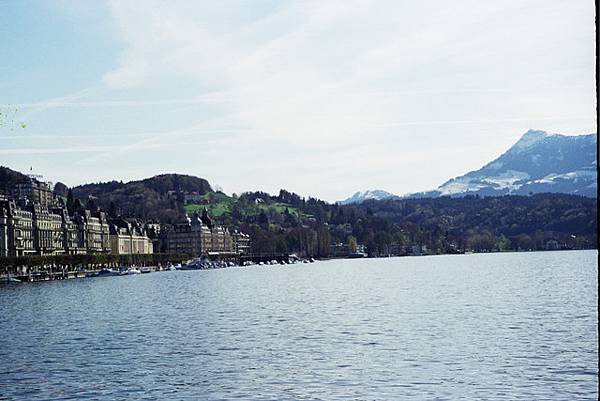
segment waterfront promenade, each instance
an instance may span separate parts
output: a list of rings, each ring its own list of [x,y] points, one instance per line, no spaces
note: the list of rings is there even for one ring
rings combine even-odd
[[[209,254],[202,258],[193,258],[188,255],[176,254],[106,255],[74,255],[36,256],[12,258],[0,258],[0,282],[12,280],[24,282],[60,280],[88,277],[97,275],[103,268],[123,272],[133,268],[141,268],[145,272],[150,272],[166,270],[169,266],[177,266],[186,270],[231,267],[229,266],[245,266],[255,264],[290,264],[301,260],[294,255],[282,254],[264,254],[239,255],[229,254]]]

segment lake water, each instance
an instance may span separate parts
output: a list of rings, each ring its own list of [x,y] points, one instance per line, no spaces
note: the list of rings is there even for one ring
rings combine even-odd
[[[200,271],[162,272],[144,275],[86,279],[0,286],[0,399],[148,399],[167,400],[188,399],[323,400],[460,399],[555,399],[559,400],[598,399],[597,251],[567,251],[561,252],[488,254],[329,261],[281,267],[267,266]]]

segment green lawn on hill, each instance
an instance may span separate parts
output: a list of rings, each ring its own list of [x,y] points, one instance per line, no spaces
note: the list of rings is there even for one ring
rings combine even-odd
[[[208,193],[202,196],[204,203],[189,203],[184,206],[187,214],[190,215],[197,211],[200,215],[205,207],[211,216],[218,217],[230,214],[234,203],[237,201],[233,198],[221,193]]]
[[[210,216],[219,217],[225,215],[230,215],[235,204],[240,204],[237,199],[233,198],[221,193],[209,193],[204,195],[202,203],[189,203],[185,205],[186,214],[190,215],[195,212],[202,213],[203,209],[206,208]],[[279,202],[269,204],[263,203],[246,205],[242,210],[245,215],[257,215],[262,211],[272,214],[284,214],[287,207],[288,212],[293,215],[307,217],[307,215],[301,213],[295,208],[288,204]]]

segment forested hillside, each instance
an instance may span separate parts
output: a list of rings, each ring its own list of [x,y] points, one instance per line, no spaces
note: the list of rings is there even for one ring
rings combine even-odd
[[[183,220],[185,215],[206,208],[219,223],[240,229],[252,236],[252,249],[257,252],[298,252],[323,257],[328,256],[331,243],[347,243],[350,237],[365,245],[370,255],[386,255],[393,249],[401,253],[413,245],[425,246],[428,253],[449,253],[466,251],[539,250],[547,248],[548,241],[557,241],[559,248],[597,248],[597,205],[594,199],[574,195],[556,194],[539,194],[531,196],[512,196],[490,197],[468,196],[461,198],[442,197],[436,198],[393,200],[368,200],[361,204],[347,205],[330,204],[314,198],[305,199],[299,195],[283,190],[276,196],[263,192],[252,192],[232,196],[213,191],[206,180],[190,176],[165,175],[125,184],[119,183],[94,184],[73,188],[73,194],[83,200],[89,195],[95,196],[102,209],[116,208],[121,214],[168,223],[172,223]],[[185,202],[181,192],[170,196],[169,191],[195,192],[202,195],[194,201]]]
[[[28,177],[19,172],[15,171],[3,166],[0,166],[0,194],[8,194],[17,183],[25,181]]]
[[[133,181],[126,183],[114,181],[104,183],[88,184],[72,188],[72,197],[80,199],[85,203],[90,196],[94,198],[93,202],[103,210],[115,210],[114,212],[124,216],[132,216],[147,220],[151,220],[174,224],[184,216],[183,200],[179,194],[186,192],[195,192],[202,194],[213,191],[207,180],[193,176],[174,174],[164,174],[138,181]]]
[[[540,194],[532,196],[512,196],[481,198],[476,196],[457,198],[444,197],[431,199],[389,200],[371,200],[358,205],[333,205],[314,199],[305,200],[283,191],[276,197],[259,196],[264,202],[280,204],[288,200],[289,208],[279,213],[262,209],[259,214],[225,216],[223,220],[238,225],[255,236],[255,250],[293,251],[300,250],[325,256],[331,243],[346,242],[351,235],[360,243],[364,243],[371,255],[387,254],[392,246],[425,245],[430,253],[448,253],[464,251],[540,250],[545,248],[548,241],[555,240],[564,248],[597,248],[597,206],[595,200],[589,198],[562,194]],[[240,197],[241,203],[257,198],[257,194],[246,194]]]
[[[320,257],[328,257],[331,244],[353,241],[364,244],[370,255],[405,254],[413,246],[425,247],[427,253],[449,253],[469,251],[538,250],[547,248],[550,240],[561,249],[597,248],[597,205],[595,199],[573,195],[547,193],[530,196],[511,196],[491,197],[469,196],[458,198],[447,197],[393,200],[368,200],[360,204],[345,205],[333,204],[281,190],[277,196],[262,192],[251,192],[230,196],[213,190],[207,180],[193,176],[167,174],[126,183],[116,181],[78,186],[69,190],[71,201],[78,199],[92,207],[98,207],[112,214],[168,224],[184,221],[185,215],[206,209],[218,223],[250,234],[252,238],[252,250],[256,252],[299,253]],[[0,168],[0,190],[7,190],[24,176],[9,169]]]

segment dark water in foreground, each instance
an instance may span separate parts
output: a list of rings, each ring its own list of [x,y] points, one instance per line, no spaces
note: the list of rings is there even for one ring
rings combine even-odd
[[[597,287],[597,251],[573,251],[329,261],[283,267],[269,266],[200,271],[165,272],[141,275],[0,286],[0,399],[253,399],[268,400],[513,399],[596,399],[598,386]]]

